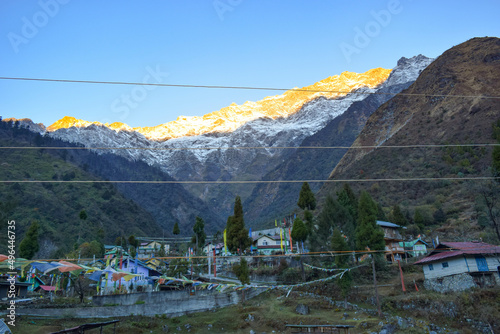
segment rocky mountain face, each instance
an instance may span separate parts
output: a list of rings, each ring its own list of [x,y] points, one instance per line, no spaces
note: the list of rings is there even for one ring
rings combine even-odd
[[[304,148],[295,150],[285,160],[262,178],[266,180],[280,179],[285,180],[325,180],[348,149],[332,149],[320,147],[349,147],[354,141],[364,126],[368,118],[376,109],[395,95],[410,86],[424,68],[425,69],[433,59],[420,55],[412,58],[401,58],[389,77],[375,94],[371,94],[362,100],[354,102],[346,111],[331,121],[323,128],[312,135],[305,138],[299,146]],[[281,216],[296,208],[296,204],[301,184],[283,183],[281,184],[259,184],[245,203],[247,217],[259,224],[273,219],[274,215]],[[323,183],[311,183],[312,190],[318,190]],[[318,149],[311,149],[311,147],[318,147]]]
[[[491,176],[489,169],[491,162],[491,147],[481,147],[472,144],[492,143],[492,124],[500,118],[500,101],[497,96],[500,89],[500,38],[474,38],[448,50],[427,67],[411,86],[384,104],[371,115],[349,151],[343,156],[330,175],[330,179],[359,179],[430,178],[430,181],[394,181],[361,183],[360,188],[368,189],[385,207],[400,203],[411,214],[418,207],[431,213],[441,208],[451,219],[447,222],[462,222],[473,229],[478,218],[475,207],[475,188],[481,185],[479,181],[446,181],[439,178]],[[383,148],[392,146],[419,145],[431,145],[456,144],[449,147]],[[338,185],[325,183],[321,191],[322,195],[334,192]],[[377,148],[355,148],[361,146],[373,146]]]
[[[325,178],[343,153],[337,150],[332,158],[320,151],[313,152],[314,158],[324,162],[319,164],[303,155],[305,151],[291,147],[303,145],[351,145],[370,113],[395,93],[408,86],[432,60],[421,55],[408,59],[402,58],[394,70],[374,69],[362,74],[347,73],[325,79],[314,85],[303,88],[314,90],[314,93],[291,91],[253,103],[248,102],[241,106],[233,105],[203,117],[191,120],[197,130],[191,133],[185,120],[179,119],[182,137],[173,134],[173,123],[146,129],[134,129],[118,123],[107,125],[82,121],[66,117],[48,128],[50,136],[70,142],[80,143],[87,147],[112,147],[116,150],[95,150],[99,153],[110,152],[134,161],[143,161],[152,166],[158,167],[176,180],[183,181],[240,181],[272,178],[283,179],[290,177],[304,178],[301,172],[306,171],[315,178]],[[271,210],[266,208],[277,196],[279,187],[260,187],[254,190],[255,184],[196,184],[184,185],[185,189],[217,211],[223,219],[231,214],[235,196],[239,195],[249,204],[245,210],[251,220],[270,218]],[[296,199],[287,198],[281,208],[289,208],[295,203]],[[297,161],[307,160],[309,164],[297,165]],[[203,118],[207,120],[204,126],[199,124]],[[351,108],[351,112],[340,118]],[[332,136],[333,127],[337,135]]]

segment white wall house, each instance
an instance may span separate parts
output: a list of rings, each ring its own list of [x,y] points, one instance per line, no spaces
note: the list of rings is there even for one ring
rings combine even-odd
[[[445,283],[449,285],[469,285],[470,288],[473,285],[481,287],[484,286],[500,285],[500,246],[492,245],[480,242],[445,242],[440,244],[428,255],[414,264],[418,265],[422,265],[424,273],[425,279],[431,285],[435,282],[442,284],[444,279],[446,279]],[[459,290],[461,287],[455,287]],[[456,282],[459,277],[460,281]],[[457,277],[454,281],[453,277]]]
[[[261,235],[254,239],[254,246],[256,246],[259,253],[267,255],[271,254],[272,252],[281,251],[281,240],[280,235]],[[289,246],[289,241],[283,239],[283,251]]]

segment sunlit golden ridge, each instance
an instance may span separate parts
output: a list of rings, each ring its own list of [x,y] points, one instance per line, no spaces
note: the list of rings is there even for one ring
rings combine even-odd
[[[62,128],[77,127],[86,127],[92,124],[106,126],[116,131],[136,131],[153,140],[165,140],[187,136],[191,136],[214,132],[231,132],[247,122],[263,117],[275,119],[281,117],[288,117],[299,111],[304,104],[319,97],[334,98],[344,96],[349,92],[362,87],[374,88],[384,82],[392,70],[380,68],[376,68],[360,74],[351,72],[344,72],[340,75],[331,76],[312,85],[301,88],[301,91],[293,90],[287,91],[281,95],[270,96],[256,102],[248,101],[241,105],[232,104],[219,110],[200,117],[196,116],[189,117],[181,116],[174,121],[152,127],[137,127],[133,128],[123,123],[117,122],[109,124],[103,124],[99,122],[90,122],[67,116],[56,122],[47,128],[48,131],[54,131]],[[310,90],[314,92],[307,92],[302,90]]]

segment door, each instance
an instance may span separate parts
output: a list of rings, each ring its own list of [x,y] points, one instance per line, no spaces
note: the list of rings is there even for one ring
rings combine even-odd
[[[476,255],[475,257],[478,269],[478,271],[482,272],[487,271],[489,271],[488,266],[486,260],[483,256],[479,255]]]

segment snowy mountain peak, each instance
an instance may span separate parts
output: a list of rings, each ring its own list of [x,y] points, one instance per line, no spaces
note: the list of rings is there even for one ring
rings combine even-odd
[[[373,89],[386,81],[392,70],[376,68],[363,73],[344,72],[339,75],[331,76],[312,85],[293,90],[289,90],[280,95],[270,96],[256,102],[248,101],[241,105],[232,104],[217,111],[201,116],[180,116],[174,121],[152,127],[140,127],[132,128],[125,124],[121,123],[103,124],[99,122],[90,122],[67,116],[56,122],[46,129],[51,132],[60,129],[74,127],[87,127],[91,125],[105,126],[116,131],[137,131],[150,140],[163,141],[170,139],[188,136],[196,136],[211,133],[229,133],[249,122],[261,118],[275,119],[288,117],[296,113],[307,103],[320,97],[333,99],[345,96],[356,89],[365,88]]]

